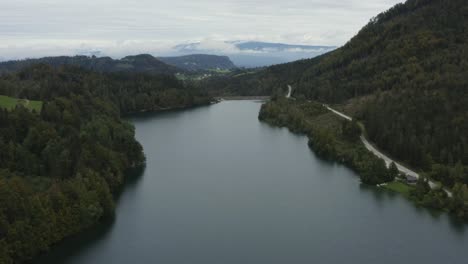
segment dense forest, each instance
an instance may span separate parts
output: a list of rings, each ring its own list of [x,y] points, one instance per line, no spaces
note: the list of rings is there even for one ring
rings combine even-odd
[[[30,59],[1,62],[0,65],[0,74],[13,73],[24,69],[32,65],[39,64],[46,64],[50,66],[56,67],[68,65],[75,66],[98,72],[120,72],[135,73],[158,74],[174,74],[183,70],[173,66],[166,64],[160,60],[148,54],[139,54],[141,55],[129,56],[119,59],[113,59],[109,57],[83,56],[69,56],[47,57],[36,59]]]
[[[137,112],[164,110],[170,108],[178,108],[195,106],[210,103],[210,98],[206,94],[184,84],[171,75],[152,75],[141,73],[101,73],[90,71],[74,66],[66,66],[55,68],[44,64],[40,64],[28,68],[17,73],[0,77],[0,94],[6,95],[18,98],[24,98],[47,101],[57,97],[86,93],[91,96],[108,100],[114,104],[122,114]]]
[[[277,75],[272,71],[276,68],[272,67],[267,68],[253,69],[238,69],[228,74],[213,77],[202,80],[196,84],[201,88],[206,90],[209,94],[217,95],[253,96],[267,96],[273,94],[279,94],[286,91],[288,82],[287,80],[278,80],[283,75],[279,72]]]
[[[464,0],[408,0],[375,17],[353,38],[341,48],[317,58],[269,67],[254,74],[246,74],[215,79],[208,83],[208,88],[216,91],[225,90],[240,94],[285,94],[288,83],[294,87],[294,96],[327,103],[344,105],[348,109],[359,109],[351,114],[365,123],[370,139],[389,154],[451,187],[457,183],[468,184],[468,33],[468,2]]]
[[[145,159],[142,148],[134,137],[134,128],[120,118],[122,114],[138,111],[157,110],[176,107],[188,107],[209,102],[209,98],[183,85],[171,76],[101,74],[74,67],[53,68],[46,65],[36,65],[17,73],[0,77],[0,94],[44,101],[40,111],[32,110],[20,105],[13,109],[0,108],[0,185],[0,263],[20,263],[38,254],[64,238],[91,226],[103,218],[112,216],[114,211],[113,195],[123,183],[126,169],[142,165]]]

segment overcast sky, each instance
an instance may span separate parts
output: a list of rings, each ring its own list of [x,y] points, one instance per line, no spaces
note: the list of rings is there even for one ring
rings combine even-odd
[[[54,0],[0,0],[0,59],[4,59],[53,55],[69,55],[97,49],[107,55],[116,56],[146,52],[156,54],[165,54],[176,44],[203,41],[212,43],[228,40],[253,40],[299,44],[324,45],[340,46],[357,33],[372,17],[403,0],[219,0]]]

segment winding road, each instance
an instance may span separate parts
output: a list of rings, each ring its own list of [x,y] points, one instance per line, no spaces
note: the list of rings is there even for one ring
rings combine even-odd
[[[384,160],[387,167],[390,167],[391,163],[395,163],[399,171],[404,174],[418,179],[421,178],[419,174],[400,164],[386,155],[380,151],[366,139],[364,135],[360,135],[360,139],[366,148],[368,150],[376,156]],[[323,104],[324,107],[335,114],[349,121],[353,121],[353,118],[347,115],[332,108],[325,104]],[[288,93],[285,98],[295,99],[291,97],[292,91],[292,86],[288,84]],[[432,181],[428,180],[428,183],[431,188],[434,189],[439,187],[439,185]],[[448,190],[444,188],[444,190],[450,198],[454,195]],[[311,102],[310,100],[307,102]]]
[[[288,85],[288,95],[287,93],[286,98],[291,98],[292,90],[292,86],[290,85]]]
[[[323,106],[325,107],[330,111],[349,121],[350,121],[354,120],[350,117],[346,115],[331,108],[327,105],[324,104]]]
[[[391,167],[390,166],[393,161],[396,165],[399,171],[403,173],[412,177],[419,178],[419,174],[403,166],[390,158],[381,152],[375,147],[362,135],[360,137],[361,141],[365,146],[368,150],[378,157],[384,160],[386,164],[387,167]],[[349,121],[350,121],[354,120],[352,118],[342,113],[331,108],[327,105],[322,105],[332,112],[341,117]],[[434,187],[436,186],[434,183]]]

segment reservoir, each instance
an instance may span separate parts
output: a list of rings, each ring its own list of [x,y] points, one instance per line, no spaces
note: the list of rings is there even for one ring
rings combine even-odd
[[[466,263],[468,256],[468,231],[464,225],[455,223],[445,214],[439,214],[416,207],[401,196],[379,189],[362,185],[354,172],[344,166],[319,159],[308,147],[306,137],[259,122],[257,118],[261,103],[256,101],[226,101],[216,105],[189,110],[137,116],[128,120],[135,125],[137,140],[143,145],[147,159],[145,170],[129,182],[118,199],[115,220],[66,241],[53,249],[50,254],[38,259],[36,263],[101,264],[147,263],[172,264],[256,264],[351,263],[367,264],[384,263]]]

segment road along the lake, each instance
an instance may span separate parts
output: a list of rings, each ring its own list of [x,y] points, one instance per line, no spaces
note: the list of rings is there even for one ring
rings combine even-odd
[[[392,162],[396,164],[397,167],[400,172],[415,178],[419,179],[420,175],[414,171],[413,171],[393,160],[380,151],[369,142],[364,136],[365,135],[361,135],[360,138],[362,142],[368,150],[378,157],[384,160],[388,168]],[[324,104],[323,106],[327,108],[328,110],[345,119],[349,121],[353,121],[352,117],[346,115]],[[437,188],[438,184],[435,183],[429,180],[428,179],[428,183],[432,189]],[[444,189],[448,196],[452,198],[452,193],[448,190]]]

